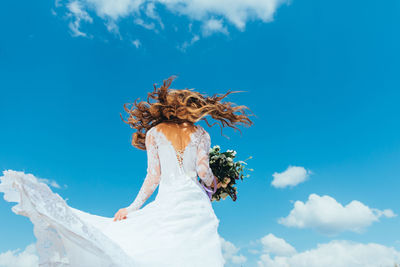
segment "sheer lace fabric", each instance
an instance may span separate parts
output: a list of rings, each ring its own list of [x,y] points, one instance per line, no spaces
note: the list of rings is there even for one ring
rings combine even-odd
[[[128,213],[139,209],[153,193],[158,186],[160,182],[161,173],[160,162],[158,155],[156,142],[155,138],[153,134],[151,134],[152,130],[151,128],[148,134],[146,134],[146,142],[145,140],[146,145],[147,157],[148,158],[147,163],[148,164],[147,169],[147,174],[145,178],[142,186],[138,193],[136,198],[132,204],[127,207]]]
[[[204,131],[202,137],[199,141],[197,152],[196,168],[198,176],[202,179],[207,186],[209,186],[213,183],[214,176],[209,165],[209,153],[211,142],[210,137],[208,133]]]
[[[208,197],[198,181],[197,174],[207,185],[211,183],[213,177],[208,165],[208,152],[210,145],[210,137],[203,128],[199,127],[191,134],[189,144],[184,148],[181,165],[176,156],[176,150],[162,132],[154,128],[149,130],[146,137],[146,143],[148,159],[147,174],[137,196],[129,208],[128,218],[114,223],[112,218],[93,215],[71,207],[57,194],[53,193],[48,186],[40,182],[32,175],[21,172],[6,171],[1,178],[0,191],[4,193],[5,200],[18,203],[12,209],[14,213],[28,217],[34,225],[34,229],[41,266],[99,266],[178,267],[194,266],[221,267],[224,263],[221,251],[221,244],[218,232],[219,221],[215,215]],[[159,189],[155,200],[143,206],[146,201],[158,186]]]

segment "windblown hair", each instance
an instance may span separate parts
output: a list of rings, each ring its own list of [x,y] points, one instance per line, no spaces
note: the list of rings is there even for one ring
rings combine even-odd
[[[181,123],[185,122],[194,123],[200,120],[204,120],[210,128],[219,121],[221,129],[226,126],[231,127],[238,130],[237,125],[251,126],[253,124],[245,110],[249,109],[245,106],[237,106],[231,102],[222,102],[221,100],[228,96],[229,94],[238,92],[230,91],[222,95],[218,93],[210,97],[194,91],[190,89],[177,90],[169,88],[176,76],[172,76],[164,81],[162,85],[158,89],[154,83],[154,91],[147,94],[147,101],[138,102],[138,98],[131,104],[124,104],[124,110],[130,115],[126,121],[121,117],[125,123],[136,130],[132,137],[132,145],[137,148],[145,150],[145,137],[148,130],[153,127],[163,122],[172,122]],[[205,117],[208,115],[218,121],[210,125]]]

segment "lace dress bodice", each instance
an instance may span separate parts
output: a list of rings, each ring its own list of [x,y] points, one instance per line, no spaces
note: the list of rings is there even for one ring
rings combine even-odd
[[[209,166],[209,152],[211,143],[210,136],[201,126],[196,126],[195,131],[190,136],[190,141],[184,149],[180,150],[175,149],[171,142],[164,134],[161,130],[154,127],[147,132],[145,141],[148,161],[147,170],[147,174],[140,190],[132,204],[127,207],[128,213],[140,209],[147,199],[152,195],[156,188],[160,185],[160,189],[166,190],[190,179],[197,182],[197,175],[209,187],[213,180],[213,174]]]

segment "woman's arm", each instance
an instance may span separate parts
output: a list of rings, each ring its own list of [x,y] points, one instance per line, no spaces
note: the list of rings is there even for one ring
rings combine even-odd
[[[147,157],[148,159],[147,174],[141,187],[134,201],[126,208],[120,209],[115,215],[114,221],[116,220],[125,219],[127,215],[131,212],[139,209],[153,193],[159,184],[160,180],[161,172],[157,146],[154,136],[151,129],[147,132],[145,141],[146,145]]]
[[[200,141],[197,148],[197,152],[196,169],[197,173],[200,178],[207,186],[211,186],[213,182],[214,178],[214,176],[209,165],[209,152],[211,144],[211,142],[210,135],[204,130],[203,129],[203,133],[200,138]]]

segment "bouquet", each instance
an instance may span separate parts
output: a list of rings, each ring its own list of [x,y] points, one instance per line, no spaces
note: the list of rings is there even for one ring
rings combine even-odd
[[[228,150],[225,152],[221,152],[220,146],[216,145],[210,149],[209,156],[209,164],[212,171],[216,179],[217,184],[219,188],[213,191],[208,190],[206,189],[212,201],[221,201],[221,197],[224,201],[227,196],[231,197],[234,202],[237,198],[237,192],[236,181],[240,179],[241,180],[250,176],[249,173],[245,175],[244,170],[246,169],[250,171],[254,170],[246,168],[247,163],[244,161],[235,161],[236,151],[232,150]],[[249,157],[249,159],[253,157]]]

